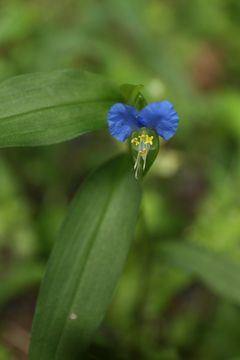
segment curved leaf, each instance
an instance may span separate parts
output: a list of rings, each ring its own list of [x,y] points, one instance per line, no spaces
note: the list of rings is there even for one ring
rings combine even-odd
[[[122,100],[122,95],[115,85],[100,76],[75,70],[64,70],[44,73],[36,73],[18,76],[7,80],[0,84],[0,147],[24,145],[25,146],[45,145],[64,141],[75,137],[83,133],[94,130],[107,127],[107,114],[108,110],[113,104]]]
[[[34,322],[30,353],[30,360],[77,359],[89,342],[91,337],[102,320],[109,304],[126,259],[134,232],[140,200],[140,188],[132,173],[129,159],[124,157],[118,157],[105,165],[89,177],[76,197],[71,207],[54,248],[49,262],[47,272],[41,289]]]
[[[240,303],[240,265],[231,261],[227,258],[215,252],[195,246],[187,242],[169,242],[160,244],[160,250],[163,255],[165,260],[185,271],[198,277],[214,291],[225,298],[239,305]]]

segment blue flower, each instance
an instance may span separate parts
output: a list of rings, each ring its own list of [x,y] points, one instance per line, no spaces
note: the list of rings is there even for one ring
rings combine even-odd
[[[120,141],[124,141],[131,136],[132,133],[141,129],[141,128],[145,128],[153,130],[160,136],[165,140],[169,140],[175,133],[178,127],[179,117],[172,104],[168,101],[163,101],[150,104],[145,107],[139,112],[132,106],[120,103],[114,104],[111,108],[108,114],[108,124],[111,135]]]
[[[108,118],[109,131],[113,137],[122,142],[131,137],[131,146],[134,156],[135,162],[134,166],[135,176],[138,179],[140,173],[143,174],[145,170],[147,158],[149,151],[155,150],[157,148],[156,144],[158,144],[158,138],[157,134],[166,140],[169,140],[175,133],[178,127],[179,117],[172,104],[168,101],[162,101],[147,105],[139,112],[132,106],[120,103],[113,105],[109,111]]]

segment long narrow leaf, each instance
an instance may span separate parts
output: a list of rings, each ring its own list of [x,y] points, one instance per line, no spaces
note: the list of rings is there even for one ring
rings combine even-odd
[[[160,249],[163,255],[165,260],[182,269],[198,277],[214,291],[229,300],[237,304],[240,304],[240,264],[234,263],[220,254],[186,243],[168,242],[161,245]]]
[[[122,100],[121,92],[113,84],[100,76],[74,70],[65,70],[46,73],[36,73],[18,76],[7,80],[0,84],[0,147],[24,145],[30,146],[51,144],[67,140],[75,137],[85,132],[107,127],[107,112],[111,105]]]
[[[124,157],[118,157],[101,168],[89,177],[74,200],[52,253],[45,278],[43,282],[37,307],[33,328],[30,355],[30,360],[79,359],[82,350],[86,347],[95,331],[101,322],[109,304],[126,259],[134,232],[138,212],[140,197],[140,189],[130,169],[129,160]]]

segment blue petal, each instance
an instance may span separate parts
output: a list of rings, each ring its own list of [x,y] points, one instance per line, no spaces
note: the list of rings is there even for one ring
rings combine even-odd
[[[179,121],[179,117],[172,104],[168,101],[162,101],[147,105],[140,113],[140,119],[142,126],[155,130],[158,134],[166,140],[169,140],[175,133],[177,129]]]
[[[116,103],[118,104],[113,105],[109,111],[108,116],[108,122],[109,130],[112,136],[116,138],[117,140],[122,141],[126,140],[127,138],[131,136],[132,132],[136,131],[139,127],[138,120],[138,113],[134,107],[120,103]]]

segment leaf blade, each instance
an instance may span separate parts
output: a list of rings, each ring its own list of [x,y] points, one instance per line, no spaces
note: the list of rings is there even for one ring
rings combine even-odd
[[[100,76],[75,70],[58,70],[60,71],[22,75],[6,80],[0,84],[0,147],[15,146],[26,146],[47,145],[71,139],[83,133],[107,127],[107,113],[109,108],[115,103],[122,100],[120,90],[113,84]]]
[[[186,242],[184,243],[170,242],[168,243],[164,243],[160,245],[160,250],[165,260],[185,271],[198,277],[215,292],[221,296],[237,304],[240,304],[240,265],[231,261],[220,254],[198,247]]]
[[[111,298],[112,294],[125,262],[130,245],[136,220],[140,198],[140,192],[138,184],[129,170],[130,165],[124,156],[110,163],[99,170],[87,180],[74,202],[66,219],[60,238],[56,244],[50,260],[46,277],[43,283],[35,318],[34,323],[30,355],[30,359],[59,359],[76,358],[86,346],[103,317]],[[64,304],[59,303],[59,297]]]

